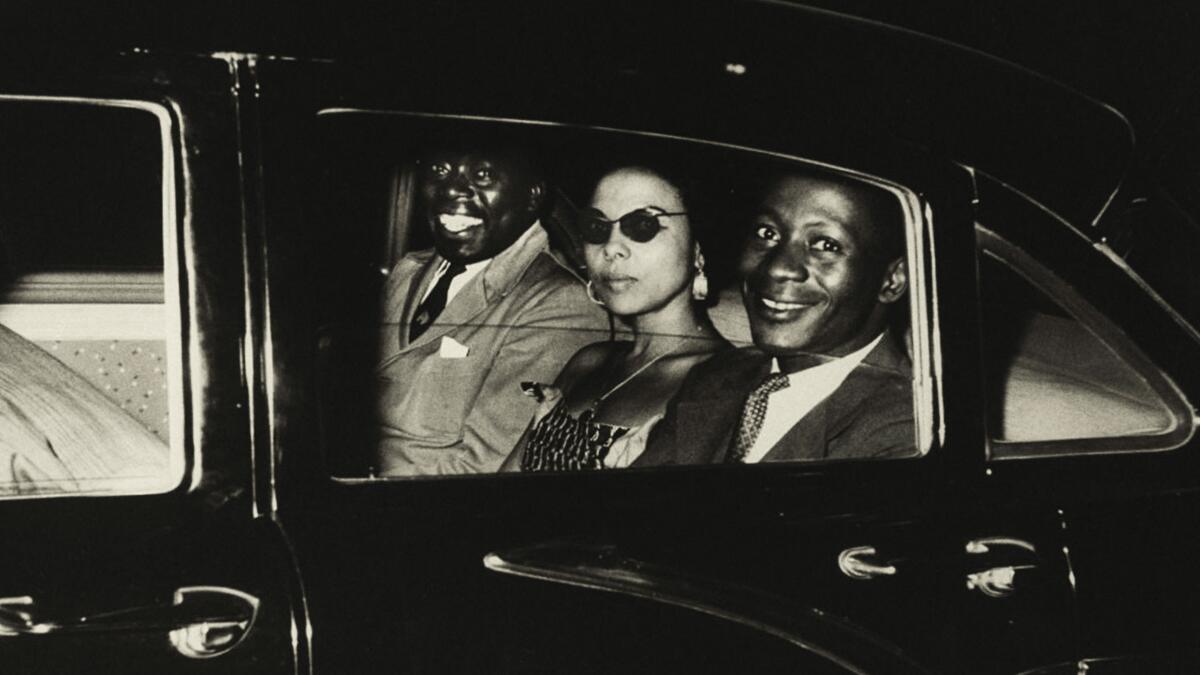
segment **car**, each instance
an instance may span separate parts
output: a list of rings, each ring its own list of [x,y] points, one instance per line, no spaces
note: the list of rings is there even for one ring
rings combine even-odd
[[[1196,138],[1186,72],[1161,71],[1164,105],[1131,96],[1126,111],[1015,63],[914,30],[892,8],[849,14],[779,2],[609,4],[432,3],[410,7],[303,10],[188,6],[69,12],[53,7],[13,17],[15,57],[0,67],[0,309],[1,531],[12,547],[0,564],[0,664],[6,672],[353,673],[390,672],[1194,672],[1200,665],[1200,586],[1191,571],[1200,506],[1196,401],[1200,399],[1200,285],[1188,263],[1198,250],[1193,161],[1180,141]],[[715,290],[709,311],[734,344],[751,341],[739,308],[735,255],[746,236],[743,207],[768,176],[785,168],[884,188],[903,212],[910,292],[895,320],[912,364],[914,457],[648,467],[611,471],[389,478],[373,467],[379,294],[396,259],[430,241],[414,218],[416,161],[431,139],[514,137],[543,158],[555,192],[545,224],[567,267],[580,272],[573,217],[604,164],[645,154],[681,158],[706,179],[719,210],[705,241]]]

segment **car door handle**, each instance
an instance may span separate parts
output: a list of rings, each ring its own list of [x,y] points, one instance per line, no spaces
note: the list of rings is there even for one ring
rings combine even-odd
[[[168,633],[172,645],[183,655],[195,658],[205,658],[224,654],[240,643],[254,623],[260,602],[258,598],[238,590],[215,586],[189,586],[176,589],[171,605],[130,608],[84,616],[50,619],[38,616],[33,598],[29,596],[0,598],[0,638],[34,635],[71,635],[95,633],[148,632]]]
[[[1036,547],[1028,542],[1012,537],[997,536],[977,538],[967,542],[965,549],[968,554],[982,554],[990,552],[994,548],[1001,548],[1006,547],[1019,548],[1027,551],[1036,554]]]
[[[1004,598],[1013,594],[1017,589],[1015,581],[1017,571],[1036,568],[1035,563],[997,566],[967,574],[966,583],[967,590],[974,590],[993,598]],[[1001,536],[992,536],[969,540],[965,546],[965,553],[974,556],[983,555],[1007,548],[1012,549],[1020,549],[1037,556],[1036,548],[1033,544],[1017,538]]]
[[[871,560],[878,554],[873,546],[856,546],[842,551],[838,558],[838,565],[843,574],[852,579],[866,580],[883,576],[894,576],[897,572],[897,568],[891,564],[883,565]]]

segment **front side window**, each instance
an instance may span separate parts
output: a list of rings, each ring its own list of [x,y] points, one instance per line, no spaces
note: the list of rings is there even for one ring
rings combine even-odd
[[[321,114],[327,154],[315,208],[326,234],[315,243],[313,258],[323,280],[320,350],[325,441],[334,475],[346,477],[399,477],[892,458],[919,456],[918,429],[932,422],[913,413],[927,383],[928,356],[912,353],[910,327],[916,314],[909,261],[920,206],[912,192],[892,183],[742,149],[618,132],[335,110]],[[375,400],[370,412],[354,402]]]
[[[168,490],[179,482],[183,465],[179,405],[181,383],[174,286],[165,270],[173,270],[174,163],[168,139],[170,119],[161,107],[136,102],[0,97],[0,462],[0,495],[131,494]]]
[[[1129,450],[1165,449],[1180,444],[1186,435],[1187,407],[1177,389],[1128,339],[1120,329],[1102,316],[1073,290],[1015,246],[980,227],[979,279],[987,387],[987,422],[993,456],[1002,458]]]

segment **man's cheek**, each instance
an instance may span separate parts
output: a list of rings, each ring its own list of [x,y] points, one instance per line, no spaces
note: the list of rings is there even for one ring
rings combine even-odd
[[[753,274],[759,265],[761,256],[753,252],[748,252],[739,259],[738,272],[741,278],[748,278]]]

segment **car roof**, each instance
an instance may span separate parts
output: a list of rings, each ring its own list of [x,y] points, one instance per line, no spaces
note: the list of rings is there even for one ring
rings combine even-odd
[[[824,155],[821,146],[850,145],[869,155],[872,140],[883,138],[917,147],[991,175],[1081,226],[1097,220],[1132,165],[1136,150],[1134,130],[1125,114],[1103,101],[1009,61],[912,29],[940,25],[911,18],[904,27],[884,22],[930,15],[882,9],[882,3],[849,3],[863,17],[780,2],[683,3],[519,2],[344,3],[304,9],[266,3],[215,2],[166,4],[136,0],[117,8],[79,8],[48,2],[40,9],[5,10],[26,40],[5,46],[38,51],[142,49],[192,53],[242,52],[362,63],[360,88],[403,87],[408,95],[399,99],[432,111],[521,116],[528,119],[635,128],[741,143],[777,143],[782,135],[794,152]]]

